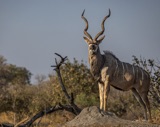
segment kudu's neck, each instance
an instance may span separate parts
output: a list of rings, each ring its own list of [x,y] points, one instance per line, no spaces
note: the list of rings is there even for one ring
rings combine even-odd
[[[103,58],[103,57],[100,52],[99,48],[98,47],[97,53],[93,55],[89,53],[89,58],[90,70],[93,76],[97,78],[99,78],[100,74],[100,71],[104,63]]]

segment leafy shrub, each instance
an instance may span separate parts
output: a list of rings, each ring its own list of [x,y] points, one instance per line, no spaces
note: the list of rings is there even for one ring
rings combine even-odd
[[[0,86],[4,86],[12,84],[12,85],[14,84],[18,84],[25,85],[30,83],[31,74],[29,70],[28,70],[24,67],[16,67],[18,66],[11,64],[9,64],[5,61],[7,61],[4,57],[0,55]]]
[[[90,71],[88,68],[83,62],[79,63],[78,62],[75,58],[72,64],[70,61],[67,61],[61,68],[61,73],[63,80],[64,83],[69,93],[74,93],[75,99],[77,103],[83,106],[87,106],[89,104],[97,103],[95,100],[98,98],[97,93],[98,93],[96,81],[95,83],[94,80],[91,74],[90,75]],[[59,102],[61,99],[63,103],[66,103],[66,99],[64,96],[58,81],[58,77],[55,77],[55,75],[50,75],[50,79],[53,83],[54,82],[53,92],[54,92],[56,98],[58,97]]]
[[[29,78],[30,74],[28,70],[7,64],[5,59],[1,55],[0,60],[0,76],[0,82],[1,87],[0,92],[0,113],[10,111],[14,113],[17,121],[21,119],[26,116],[32,116],[36,113],[45,109],[48,107],[53,106],[60,102],[60,103],[64,104],[68,103],[59,83],[58,78],[54,73],[48,75],[48,80],[44,80],[45,78],[37,77],[38,83],[35,85],[27,85],[29,82]],[[67,61],[61,68],[61,74],[65,85],[70,95],[71,91],[74,94],[75,102],[79,107],[83,108],[87,106],[91,106],[94,105],[99,106],[99,93],[98,86],[91,74],[89,69],[83,62],[83,61],[79,63],[75,58],[73,62]],[[133,120],[143,116],[143,111],[139,104],[133,96],[131,92],[127,92],[123,93],[112,88],[109,95],[108,103],[107,107],[109,111],[113,112],[120,117]],[[153,69],[149,71],[152,79],[152,84],[150,94],[150,99],[152,103],[152,108],[154,105],[153,112],[153,117],[155,120],[160,122],[159,103],[160,91],[159,93],[160,87],[160,70],[159,65],[155,62],[150,60],[149,63],[142,59],[138,60],[135,56],[134,59],[134,64],[138,64],[143,63],[143,68],[147,70]],[[13,75],[14,78],[7,78],[6,74],[7,75]],[[21,76],[21,71],[27,75]],[[58,118],[57,114],[59,115],[62,113],[57,113],[55,116]],[[8,85],[1,85],[1,84],[6,84]],[[15,70],[15,72],[12,71]]]

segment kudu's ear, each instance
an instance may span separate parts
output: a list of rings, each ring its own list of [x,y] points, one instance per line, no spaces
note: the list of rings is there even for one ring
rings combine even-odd
[[[103,36],[99,39],[98,38],[97,42],[99,45],[105,37],[105,35]]]
[[[89,39],[90,38],[84,37],[83,37],[86,43],[89,44],[93,41]]]

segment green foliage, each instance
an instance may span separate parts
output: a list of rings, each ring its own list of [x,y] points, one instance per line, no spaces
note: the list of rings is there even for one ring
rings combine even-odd
[[[85,92],[81,93],[76,96],[76,101],[75,99],[76,103],[76,104],[80,105],[82,108],[85,107],[96,105],[98,106],[99,102],[99,100],[96,94],[94,95],[89,96],[85,93],[83,93]]]
[[[30,82],[31,74],[26,68],[22,67],[18,67],[15,65],[11,64],[7,64],[6,62],[7,60],[2,56],[0,56],[0,85],[19,84],[23,85],[31,83]]]
[[[78,62],[75,58],[72,64],[70,61],[67,61],[61,68],[61,76],[62,74],[63,81],[69,93],[74,93],[75,99],[75,100],[79,106],[80,105],[83,107],[88,105],[95,104],[98,102],[98,96],[96,93],[98,93],[97,83],[94,80],[91,74],[90,75],[90,71],[87,67],[83,62],[79,63]],[[55,85],[59,84],[57,85],[59,86],[55,86],[53,89],[54,92],[58,98],[59,101],[62,100],[61,102],[66,103],[66,99],[64,96],[58,81],[58,77],[55,77],[53,74],[52,78],[55,78]],[[95,101],[96,99],[97,101]]]
[[[9,85],[4,85],[3,89],[1,89],[0,100],[1,100],[0,107],[0,112],[9,111],[11,111],[15,113],[17,117],[17,119],[19,119],[26,115],[32,115],[46,108],[57,104],[58,103],[66,104],[68,100],[66,99],[59,83],[58,78],[55,74],[50,74],[48,80],[44,80],[44,76],[38,76],[36,77],[38,84],[36,85],[22,85],[26,82],[22,82],[23,80],[27,81],[24,79],[20,73],[22,68],[16,67],[15,65],[4,63],[6,62],[1,62],[6,70],[0,69],[5,72],[5,75],[14,75],[10,78],[4,76],[3,81],[5,78],[5,83]],[[98,105],[99,101],[98,96],[98,92],[97,83],[95,83],[93,78],[91,75],[89,70],[86,65],[83,64],[83,62],[79,63],[78,62],[75,58],[72,64],[69,60],[61,68],[61,72],[63,80],[68,92],[70,93],[74,93],[75,103],[82,107],[94,105]]]
[[[38,83],[34,85],[26,85],[29,83],[31,74],[27,69],[22,67],[18,67],[14,65],[6,63],[6,59],[2,56],[0,56],[0,85],[4,86],[0,88],[0,113],[2,112],[11,111],[15,113],[17,121],[21,119],[26,116],[32,116],[36,113],[45,109],[48,107],[56,105],[57,103],[68,104],[67,100],[65,96],[59,83],[58,77],[53,73],[48,76],[47,81],[45,76],[39,74],[36,78]],[[99,93],[98,86],[91,74],[89,69],[83,62],[79,62],[74,58],[73,62],[67,61],[61,68],[61,74],[65,85],[68,92],[74,94],[75,102],[79,107],[83,108],[87,106],[91,106],[94,105],[99,106]],[[143,116],[143,112],[140,107],[139,103],[136,101],[131,92],[127,92],[123,93],[111,88],[110,92],[107,106],[108,110],[123,118],[128,119],[136,119],[140,116]],[[134,63],[142,67],[150,73],[152,81],[152,85],[150,91],[150,97],[152,101],[152,105],[157,105],[158,107],[160,94],[159,92],[160,88],[159,89],[160,79],[160,71],[159,64],[152,60],[148,60],[148,61],[140,59],[134,57]],[[153,112],[155,116],[158,116],[157,109]]]
[[[75,58],[72,64],[69,60],[63,67],[62,65],[61,71],[64,82],[64,83],[68,88],[69,89],[73,89],[75,93],[78,93],[79,91],[83,91],[88,93],[89,91],[90,93],[91,89],[95,84],[94,80],[90,73],[90,71],[87,67],[87,66],[82,63],[79,64],[77,60]]]

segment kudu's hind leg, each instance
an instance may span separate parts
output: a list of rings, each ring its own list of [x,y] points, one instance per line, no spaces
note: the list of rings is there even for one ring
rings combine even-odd
[[[145,104],[141,97],[135,88],[133,88],[131,89],[135,97],[139,103],[143,106],[144,110],[144,114],[146,121],[147,119],[147,109]]]
[[[151,116],[150,104],[148,98],[147,94],[148,96],[148,92],[143,93],[141,95],[142,99],[145,104],[146,107],[149,114],[149,116],[148,120],[151,121],[152,121]]]

